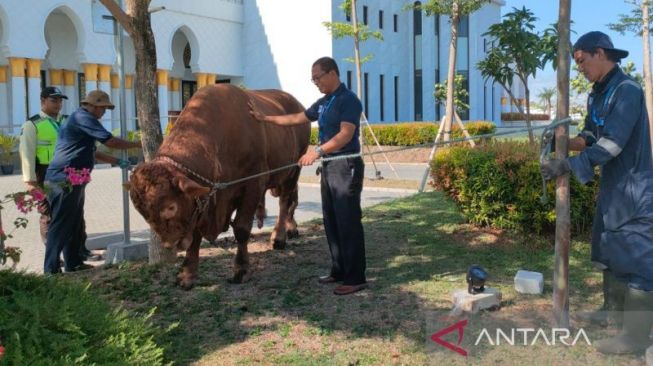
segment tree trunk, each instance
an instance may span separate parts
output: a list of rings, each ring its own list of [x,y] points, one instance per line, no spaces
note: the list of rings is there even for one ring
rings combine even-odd
[[[157,97],[156,72],[156,55],[155,42],[152,30],[149,9],[150,0],[126,0],[126,12],[122,10],[114,0],[100,0],[128,33],[134,45],[136,62],[136,72],[134,84],[137,106],[137,114],[139,126],[142,132],[141,137],[145,160],[150,161],[155,155],[162,141],[162,137]],[[151,230],[151,239],[148,247],[149,263],[174,262],[176,258],[176,252],[162,248],[159,237]]]
[[[362,103],[363,98],[362,93],[362,74],[360,57],[358,28],[357,19],[356,0],[352,0],[351,5],[351,15],[353,32],[354,48],[354,57],[356,72],[356,93],[359,99]],[[360,152],[363,153],[364,139],[362,126],[359,126],[359,132]],[[366,113],[367,111],[363,112]]]
[[[529,143],[533,144],[535,140],[534,138],[534,134],[531,128],[532,124],[531,122],[530,105],[530,91],[529,91],[527,79],[526,79],[524,83],[525,91],[526,114],[526,124],[528,131]]]
[[[570,236],[570,208],[569,185],[569,174],[556,178],[556,223],[555,246],[555,263],[553,283],[553,309],[557,328],[569,328],[569,258]],[[557,119],[567,118],[569,114],[570,60],[570,22],[571,0],[560,0],[559,7],[558,33],[559,35],[557,61],[557,87],[558,91],[557,102]],[[568,144],[569,136],[568,125],[561,125],[555,129],[556,159],[565,159],[568,155]]]
[[[653,143],[653,81],[651,69],[650,42],[649,22],[650,15],[649,10],[650,2],[646,0],[641,2],[642,18],[642,30],[643,52],[643,68],[645,87],[645,95],[646,105],[648,113],[650,134],[652,143]]]
[[[460,16],[458,2],[454,0],[452,4],[451,27],[451,36],[449,52],[446,101],[445,114],[448,118],[444,119],[445,126],[444,127],[444,141],[447,142],[450,140],[450,135],[452,126],[452,122],[454,118],[454,93],[455,79],[456,63],[457,41],[457,32]]]

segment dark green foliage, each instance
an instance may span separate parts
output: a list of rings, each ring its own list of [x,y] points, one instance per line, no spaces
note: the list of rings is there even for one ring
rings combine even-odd
[[[439,124],[424,122],[412,122],[408,123],[388,124],[377,124],[371,125],[372,129],[380,144],[388,146],[411,146],[425,144],[429,144],[433,142],[438,131]],[[465,123],[465,126],[470,135],[476,135],[487,134],[495,132],[496,126],[491,122],[480,121],[476,122]],[[375,143],[369,130],[365,126],[364,131],[365,144],[371,144]],[[462,138],[463,134],[457,125],[454,125],[452,129],[452,138]],[[311,132],[311,144],[316,145],[318,138],[317,128],[313,128]]]
[[[538,147],[527,143],[508,141],[506,142],[494,142],[472,149],[467,146],[460,146],[439,150],[431,163],[434,186],[446,192],[457,202],[466,218],[472,223],[506,229],[515,229],[528,233],[553,233],[555,228],[555,207],[553,182],[548,185],[549,203],[542,205],[540,201],[542,189],[538,158]],[[598,189],[596,184],[586,186],[571,178],[571,215],[572,233],[577,234],[587,233],[591,227],[596,196]]]
[[[164,350],[153,341],[158,332],[150,324],[148,317],[132,317],[124,310],[115,310],[105,301],[100,298],[89,289],[61,278],[47,278],[34,275],[9,271],[0,271],[0,343],[5,347],[5,354],[0,363],[4,365],[162,365]]]

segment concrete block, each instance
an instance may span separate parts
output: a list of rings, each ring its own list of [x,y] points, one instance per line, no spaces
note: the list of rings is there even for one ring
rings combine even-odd
[[[122,242],[109,244],[105,254],[105,264],[116,264],[125,261],[130,261],[148,258],[148,240],[132,240],[131,242],[127,243]]]
[[[653,346],[650,346],[646,351],[646,366],[653,366]]]
[[[519,270],[514,278],[514,282],[515,290],[520,293],[527,294],[542,294],[543,292],[544,281],[543,280],[543,274],[538,272],[534,272],[522,270]]]
[[[484,293],[474,294],[469,294],[467,289],[458,289],[452,293],[453,312],[458,314],[462,312],[475,313],[481,310],[496,308],[500,307],[500,303],[502,298],[502,294],[498,289],[486,287]]]

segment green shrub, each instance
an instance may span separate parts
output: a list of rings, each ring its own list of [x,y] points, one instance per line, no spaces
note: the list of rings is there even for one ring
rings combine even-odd
[[[160,365],[164,363],[164,349],[153,340],[162,333],[151,326],[148,317],[130,317],[125,310],[114,309],[90,290],[79,284],[65,279],[52,277],[48,278],[34,275],[9,271],[0,271],[0,343],[5,347],[5,354],[0,363],[14,365]]]
[[[439,150],[431,163],[433,183],[435,188],[443,190],[455,200],[468,220],[473,223],[481,225],[507,229],[514,229],[530,233],[552,233],[555,228],[555,208],[553,183],[548,184],[549,203],[541,204],[542,185],[539,164],[538,147],[524,142],[505,141],[501,142],[495,141],[473,149],[467,146],[458,146]],[[588,232],[591,226],[598,186],[594,184],[586,186],[571,178],[571,213],[572,233],[583,234]]]
[[[424,122],[404,122],[406,123],[386,124],[376,124],[370,125],[380,144],[387,146],[411,146],[432,143],[436,136],[439,128],[439,124]],[[476,135],[492,133],[496,130],[496,126],[490,122],[481,121],[465,123],[465,126],[470,135]],[[463,133],[456,124],[452,126],[452,138],[463,138]],[[366,144],[374,144],[373,138],[369,130],[365,127],[363,131]],[[317,145],[318,137],[317,128],[312,128],[310,144]]]

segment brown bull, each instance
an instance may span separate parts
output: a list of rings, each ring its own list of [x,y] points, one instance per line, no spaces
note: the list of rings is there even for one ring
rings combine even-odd
[[[183,288],[191,288],[196,280],[201,239],[214,240],[231,225],[238,245],[234,263],[234,282],[239,283],[247,279],[249,265],[247,246],[255,213],[260,220],[263,208],[258,206],[269,188],[279,199],[280,212],[270,240],[276,250],[285,247],[287,233],[296,233],[296,223],[293,216],[297,201],[297,184],[300,168],[294,167],[217,189],[212,188],[213,183],[226,183],[297,162],[306,150],[309,142],[310,126],[282,127],[257,121],[249,115],[248,102],[252,102],[257,109],[271,115],[302,112],[303,106],[289,94],[276,90],[246,91],[231,85],[219,84],[202,88],[190,99],[153,160],[138,166],[131,176],[130,196],[135,206],[152,228],[161,238],[163,247],[187,251],[178,282]],[[235,219],[230,221],[235,211]]]

